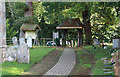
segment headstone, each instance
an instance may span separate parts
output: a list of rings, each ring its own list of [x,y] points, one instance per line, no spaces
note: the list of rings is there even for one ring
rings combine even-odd
[[[29,48],[32,48],[32,38],[33,37],[29,36],[27,38],[27,44]]]
[[[20,37],[19,42],[21,46],[24,42],[25,44],[25,38],[21,38]]]
[[[18,44],[17,37],[13,37],[12,40],[14,47],[17,48],[18,46]]]
[[[113,48],[120,48],[120,39],[113,39]]]
[[[18,54],[17,52],[18,56],[17,55],[18,62],[23,63],[29,63],[29,48],[28,48],[26,43],[22,43],[22,45],[19,45],[18,48]]]
[[[11,46],[7,49],[6,54],[6,61],[16,61],[17,50],[12,46]]]
[[[93,39],[94,45],[100,45],[100,41],[99,43],[98,39]]]

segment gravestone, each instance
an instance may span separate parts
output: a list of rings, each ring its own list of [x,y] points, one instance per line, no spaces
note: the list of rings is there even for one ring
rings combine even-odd
[[[100,41],[99,43],[98,39],[93,39],[94,45],[100,45]]]
[[[17,48],[18,46],[18,44],[17,37],[13,37],[12,40],[14,47]]]
[[[18,62],[23,63],[29,63],[29,48],[28,48],[26,43],[22,43],[22,44],[18,46],[18,54],[17,52],[18,56],[17,55]]]
[[[118,49],[116,48],[120,48],[120,39],[113,39],[113,48]]]
[[[19,42],[21,46],[24,42],[25,44],[25,38],[21,38],[20,37]]]
[[[29,36],[27,38],[27,44],[29,48],[32,48],[32,38],[33,37]]]
[[[7,49],[6,54],[6,61],[16,61],[16,57],[17,51],[13,46],[11,46]]]

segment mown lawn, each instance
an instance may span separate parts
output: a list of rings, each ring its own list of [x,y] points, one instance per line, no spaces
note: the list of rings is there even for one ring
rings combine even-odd
[[[80,63],[79,62],[79,67],[78,70],[82,70],[80,69],[79,68],[84,67],[85,69],[90,68],[91,68],[91,72],[88,74],[95,75],[104,75],[103,69],[104,67],[103,61],[101,59],[102,57],[106,57],[111,58],[111,56],[110,52],[111,46],[107,46],[109,47],[107,49],[99,48],[94,49],[92,46],[87,46],[83,47],[81,50],[77,50],[77,54],[79,59],[78,59]],[[94,56],[94,64],[92,67],[91,59],[89,58],[85,58],[81,59],[81,55],[86,55],[84,54],[88,55],[89,54],[93,54]],[[114,76],[114,71],[113,74]],[[112,68],[113,70],[113,67]]]
[[[2,65],[2,75],[21,75],[21,71],[22,72],[29,70],[31,66],[35,63],[39,61],[46,55],[50,52],[54,50],[55,48],[40,47],[39,47],[35,47],[32,49],[30,49],[30,63],[29,64],[21,63],[23,64],[16,62],[4,62]]]

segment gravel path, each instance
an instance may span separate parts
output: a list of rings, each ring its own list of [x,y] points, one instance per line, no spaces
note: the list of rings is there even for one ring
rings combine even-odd
[[[49,76],[52,75],[58,76],[61,75],[65,76],[69,75],[69,74],[72,70],[75,64],[76,57],[75,54],[74,49],[70,48],[65,48],[57,64],[55,65],[45,74],[44,75],[43,77],[45,77],[49,75]]]

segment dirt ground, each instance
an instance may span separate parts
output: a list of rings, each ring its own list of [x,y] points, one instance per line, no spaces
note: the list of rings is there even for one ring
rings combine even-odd
[[[84,69],[86,68],[83,67],[78,65],[80,64],[79,58],[77,54],[77,53],[76,54],[76,63],[73,69],[70,74],[71,75],[80,76],[81,75],[86,75],[86,76],[90,75],[92,68],[93,67],[95,63],[94,55],[92,54],[82,54],[80,58],[81,59],[85,60],[84,59],[86,58],[91,62],[89,63],[93,66],[91,68]],[[87,64],[87,61],[84,61],[83,64]],[[78,52],[76,51],[75,52]],[[73,77],[74,77],[75,76],[73,76]]]
[[[23,75],[43,75],[50,69],[58,62],[59,58],[60,57],[62,53],[64,48],[60,47],[57,48],[53,51],[51,52],[47,55],[39,62],[33,65],[30,70],[23,73]]]

